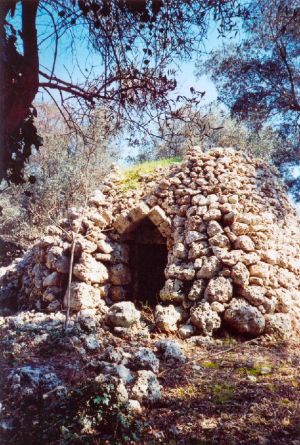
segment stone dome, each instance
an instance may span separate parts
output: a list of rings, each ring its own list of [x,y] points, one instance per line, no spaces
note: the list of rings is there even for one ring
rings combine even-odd
[[[199,147],[194,147],[187,152],[184,162],[141,176],[138,189],[124,191],[120,174],[114,171],[107,179],[100,190],[93,192],[86,209],[70,209],[68,217],[57,226],[48,227],[48,233],[19,262],[9,267],[2,279],[2,293],[17,292],[19,307],[29,307],[49,311],[60,310],[66,303],[65,295],[69,268],[72,237],[75,237],[75,259],[71,289],[71,310],[78,311],[87,308],[104,309],[122,300],[146,301],[153,307],[157,329],[168,332],[177,332],[183,339],[197,334],[210,336],[224,330],[247,336],[256,336],[266,333],[275,333],[287,337],[298,332],[300,317],[299,273],[300,269],[300,238],[299,221],[275,170],[262,160],[253,158],[233,149],[216,148],[204,153]]]

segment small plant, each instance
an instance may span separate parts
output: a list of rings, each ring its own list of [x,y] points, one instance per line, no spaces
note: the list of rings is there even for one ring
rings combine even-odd
[[[230,402],[235,392],[235,388],[234,387],[230,385],[217,383],[217,384],[213,385],[211,389],[214,401],[218,404],[222,404]]]
[[[119,402],[117,398],[117,392],[114,383],[99,383],[95,381],[89,381],[72,390],[64,397],[48,405],[43,403],[41,397],[36,403],[34,411],[31,404],[30,409],[30,417],[26,414],[28,407],[22,406],[19,412],[26,413],[18,419],[19,424],[11,438],[8,444],[21,445],[27,444],[38,445],[46,441],[48,445],[89,445],[109,443],[116,445],[124,445],[137,442],[143,425],[135,419],[128,411],[126,405]]]
[[[145,174],[149,174],[153,172],[157,167],[166,167],[173,163],[179,163],[183,160],[179,157],[172,157],[174,158],[163,159],[141,163],[134,166],[125,170],[123,174],[123,178],[121,181],[121,186],[124,191],[133,189],[133,190],[138,188],[141,175]]]
[[[203,361],[201,365],[205,368],[210,368],[214,369],[219,368],[219,365],[217,363],[210,361]]]

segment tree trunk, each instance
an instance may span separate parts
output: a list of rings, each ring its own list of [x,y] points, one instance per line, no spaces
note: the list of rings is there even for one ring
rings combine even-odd
[[[0,62],[1,82],[1,92],[0,105],[1,119],[0,175],[0,181],[5,175],[6,169],[10,164],[13,151],[9,146],[12,142],[11,138],[15,136],[29,114],[29,108],[33,101],[38,90],[39,80],[39,65],[36,22],[36,18],[39,0],[21,0],[22,5],[22,26],[23,54],[19,54],[15,47],[15,43],[12,36],[7,37],[5,29],[5,20],[8,14],[13,12],[14,7],[20,0],[1,0],[0,11],[0,32],[1,58]]]

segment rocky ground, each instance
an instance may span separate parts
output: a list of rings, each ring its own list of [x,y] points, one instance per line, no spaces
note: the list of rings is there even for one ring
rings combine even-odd
[[[295,342],[274,342],[269,338],[244,341],[227,336],[217,339],[195,336],[185,341],[153,332],[151,311],[143,310],[139,327],[124,339],[114,335],[99,316],[86,311],[71,319],[67,334],[63,332],[64,314],[46,314],[35,312],[24,312],[1,318],[1,366],[2,372],[0,426],[1,444],[64,444],[260,444],[282,444],[300,445],[299,403],[300,379],[298,371],[300,362],[299,345]]]

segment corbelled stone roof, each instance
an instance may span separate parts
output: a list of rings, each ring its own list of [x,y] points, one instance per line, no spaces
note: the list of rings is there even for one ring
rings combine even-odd
[[[158,329],[177,333],[184,338],[197,334],[212,335],[220,330],[231,330],[240,334],[255,336],[265,333],[278,333],[285,337],[298,332],[300,316],[299,274],[300,270],[300,238],[299,221],[275,170],[261,160],[252,158],[232,149],[217,148],[205,153],[197,146],[187,152],[183,162],[141,177],[140,186],[135,190],[122,191],[120,175],[113,171],[100,190],[93,193],[86,209],[71,209],[68,220],[60,221],[60,227],[50,226],[46,237],[40,240],[18,265],[11,268],[2,279],[3,286],[18,289],[19,305],[51,311],[61,309],[67,284],[72,230],[76,237],[75,260],[71,290],[71,308],[76,311],[89,307],[96,307],[105,313],[107,304],[111,305],[118,301],[130,299],[130,288],[133,272],[130,263],[131,248],[128,240],[144,219],[150,220],[165,239],[168,251],[168,261],[165,271],[166,282],[160,293],[161,303],[155,307],[155,318]]]

